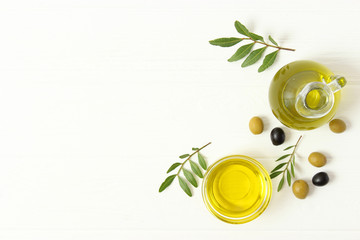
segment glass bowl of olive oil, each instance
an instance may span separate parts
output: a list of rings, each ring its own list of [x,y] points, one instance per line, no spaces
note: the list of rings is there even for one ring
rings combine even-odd
[[[202,194],[205,205],[212,214],[221,220],[228,223],[237,224],[245,223],[253,220],[263,213],[270,201],[272,193],[272,186],[270,177],[268,173],[261,164],[254,159],[243,155],[233,155],[222,158],[210,166],[205,174],[202,186]]]

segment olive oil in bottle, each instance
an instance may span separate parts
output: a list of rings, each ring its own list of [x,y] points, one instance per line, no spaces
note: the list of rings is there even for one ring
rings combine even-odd
[[[311,130],[329,122],[334,116],[340,100],[340,89],[346,84],[346,80],[340,76],[336,76],[326,67],[318,63],[311,61],[295,61],[284,66],[277,72],[272,81],[269,90],[269,101],[273,114],[286,126],[299,130]]]

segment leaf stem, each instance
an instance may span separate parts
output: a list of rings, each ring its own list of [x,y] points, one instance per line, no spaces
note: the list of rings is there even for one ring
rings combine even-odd
[[[292,160],[294,156],[296,149],[302,137],[302,134],[297,141],[294,148],[292,153],[291,154],[288,162],[287,163],[282,175],[283,178],[285,174],[285,173],[288,168],[289,164]]]
[[[274,45],[269,44],[261,41],[255,40],[249,37],[250,38],[242,38],[242,40],[251,40],[255,43],[259,43],[268,46],[266,47],[271,47],[276,48],[280,50],[295,51],[295,49],[282,47]]]
[[[177,176],[179,176],[179,174],[183,167],[185,163],[189,160],[190,160],[190,158],[204,148],[211,144],[211,142],[210,142],[206,144],[205,145],[198,149],[188,156],[188,158],[181,164],[179,169],[176,175]]]

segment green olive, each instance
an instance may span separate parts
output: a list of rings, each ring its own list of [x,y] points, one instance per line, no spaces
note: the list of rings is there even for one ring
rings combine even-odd
[[[317,167],[321,167],[325,165],[327,161],[325,156],[322,154],[318,152],[314,152],[309,155],[308,160],[313,166]]]
[[[339,119],[336,119],[332,120],[329,124],[330,130],[335,133],[341,133],[345,131],[346,130],[346,126],[345,122]]]
[[[305,199],[309,191],[309,187],[305,180],[297,180],[293,183],[292,188],[292,190],[295,196],[296,197],[300,199]]]
[[[252,117],[249,123],[249,128],[252,133],[256,135],[262,133],[263,131],[263,122],[261,118],[257,117],[253,117],[253,119]]]

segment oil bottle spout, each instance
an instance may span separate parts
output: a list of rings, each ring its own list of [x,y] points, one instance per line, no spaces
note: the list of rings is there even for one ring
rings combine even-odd
[[[338,91],[343,88],[346,84],[347,83],[346,79],[342,76],[338,75],[334,75],[330,77],[331,81],[331,82],[326,85],[331,89],[331,91],[334,93]]]

